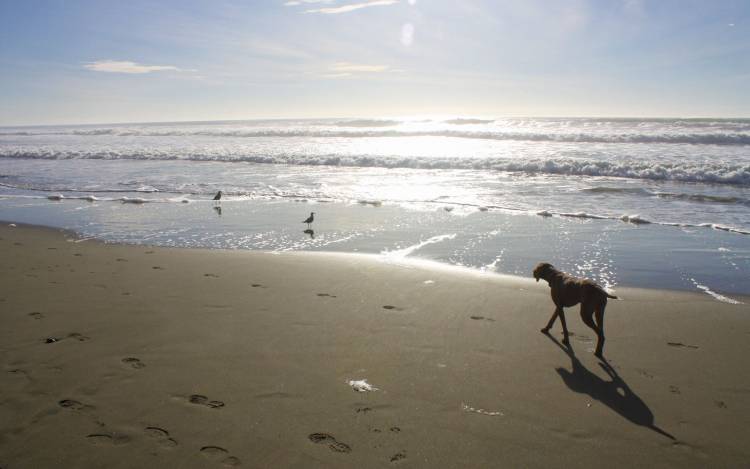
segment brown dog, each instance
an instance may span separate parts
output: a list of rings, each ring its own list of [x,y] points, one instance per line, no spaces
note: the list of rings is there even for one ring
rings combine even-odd
[[[586,279],[576,278],[558,270],[548,263],[539,263],[532,273],[537,282],[540,278],[547,281],[551,289],[551,296],[556,308],[548,323],[540,332],[547,334],[559,315],[564,334],[563,344],[569,345],[568,334],[563,309],[581,303],[580,315],[584,323],[596,332],[598,338],[595,355],[601,358],[603,353],[603,348],[605,340],[604,333],[604,313],[608,298],[616,299],[617,297],[609,294],[604,289],[594,282]],[[595,313],[596,323],[592,320]]]

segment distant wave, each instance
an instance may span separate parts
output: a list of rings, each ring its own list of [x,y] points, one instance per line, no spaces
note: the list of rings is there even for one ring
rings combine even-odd
[[[465,118],[459,118],[443,121],[448,124],[457,125],[463,125],[482,124],[486,124],[494,122],[494,120]]]
[[[354,120],[340,121],[334,123],[333,125],[340,127],[384,127],[400,125],[403,122],[394,120],[366,119],[358,119]]]
[[[462,169],[584,176],[598,176],[665,181],[691,182],[750,186],[750,165],[699,163],[670,163],[639,161],[625,161],[620,163],[560,157],[556,158],[517,160],[505,158],[398,157],[371,155],[316,155],[294,154],[267,156],[263,155],[189,154],[169,152],[149,152],[90,151],[6,150],[0,149],[0,158],[56,159],[153,160],[176,160],[242,162],[320,166],[371,167],[429,169]],[[667,192],[659,196],[668,197]]]
[[[750,133],[740,132],[686,133],[669,132],[659,133],[592,133],[571,131],[563,132],[526,132],[494,130],[480,131],[449,129],[430,130],[384,129],[358,130],[328,129],[313,128],[267,129],[238,128],[230,129],[193,129],[189,128],[160,130],[153,128],[132,128],[107,127],[88,129],[75,129],[59,131],[21,132],[0,133],[0,136],[27,136],[52,135],[97,136],[148,137],[186,137],[191,136],[249,138],[292,138],[297,137],[320,138],[388,138],[411,137],[443,137],[507,141],[525,141],[575,143],[607,143],[624,144],[629,143],[717,145],[733,146],[742,145],[750,145]],[[333,127],[381,127],[397,125],[399,121],[369,121],[359,120],[334,123]],[[478,123],[485,123],[480,120],[461,120],[446,121],[455,125]]]

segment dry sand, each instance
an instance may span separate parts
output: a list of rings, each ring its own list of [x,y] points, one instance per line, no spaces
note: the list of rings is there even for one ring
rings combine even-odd
[[[546,284],[498,276],[389,264],[366,256],[185,250],[75,242],[70,234],[52,230],[3,224],[0,233],[0,458],[1,468],[176,468],[237,466],[263,468],[402,467],[746,467],[750,462],[750,306],[722,304],[707,295],[659,291],[617,289],[623,300],[609,302],[606,318],[608,367],[592,356],[594,336],[572,309],[568,315],[574,355],[539,331],[553,310]],[[357,393],[346,381],[366,379],[377,391]],[[559,322],[552,337],[560,339]]]

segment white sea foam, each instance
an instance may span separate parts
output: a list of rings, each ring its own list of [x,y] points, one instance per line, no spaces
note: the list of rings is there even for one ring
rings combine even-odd
[[[731,232],[746,235],[750,235],[750,231],[737,228],[720,224],[710,223],[702,223],[694,226],[702,227],[706,227],[718,230],[723,231]]]
[[[457,234],[445,234],[443,235],[434,236],[417,244],[400,249],[388,251],[383,251],[381,254],[388,259],[399,259],[407,257],[416,251],[427,245],[441,242],[447,240],[451,240],[455,238]]]
[[[699,289],[703,291],[717,300],[722,302],[737,305],[745,304],[739,301],[720,294],[711,290],[708,286],[701,284],[694,278],[690,278],[693,284]]]
[[[619,218],[623,221],[634,224],[648,224],[652,223],[652,222],[643,218],[639,215],[638,214],[634,214],[632,215],[623,215]]]
[[[487,410],[480,408],[476,408],[468,405],[462,402],[461,406],[462,410],[468,412],[489,416],[504,416],[504,413],[500,411],[493,411]]]
[[[592,214],[584,212],[566,212],[568,213],[563,212],[558,214],[559,216],[566,217],[580,218],[591,219],[611,219],[611,217],[600,215]]]
[[[347,381],[347,384],[352,387],[353,390],[359,392],[374,392],[380,389],[375,387],[368,383],[366,379],[362,379],[360,380],[351,380]]]

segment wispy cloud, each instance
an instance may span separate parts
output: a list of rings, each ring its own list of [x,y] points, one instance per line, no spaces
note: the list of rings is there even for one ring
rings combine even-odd
[[[365,8],[377,6],[386,6],[399,3],[399,0],[372,0],[364,2],[349,4],[333,7],[329,7],[306,10],[305,13],[337,14],[349,12]]]
[[[330,67],[331,71],[342,73],[370,73],[383,72],[388,70],[390,66],[384,65],[376,65],[358,64],[346,62],[337,62]]]
[[[359,64],[347,62],[338,62],[328,66],[328,73],[321,75],[325,78],[342,78],[362,75],[367,74],[379,73],[391,71],[390,67],[387,65]]]
[[[84,68],[94,71],[112,73],[139,74],[143,74],[162,71],[193,71],[191,70],[185,70],[174,66],[164,65],[145,65],[129,61],[101,60],[84,64]]]

